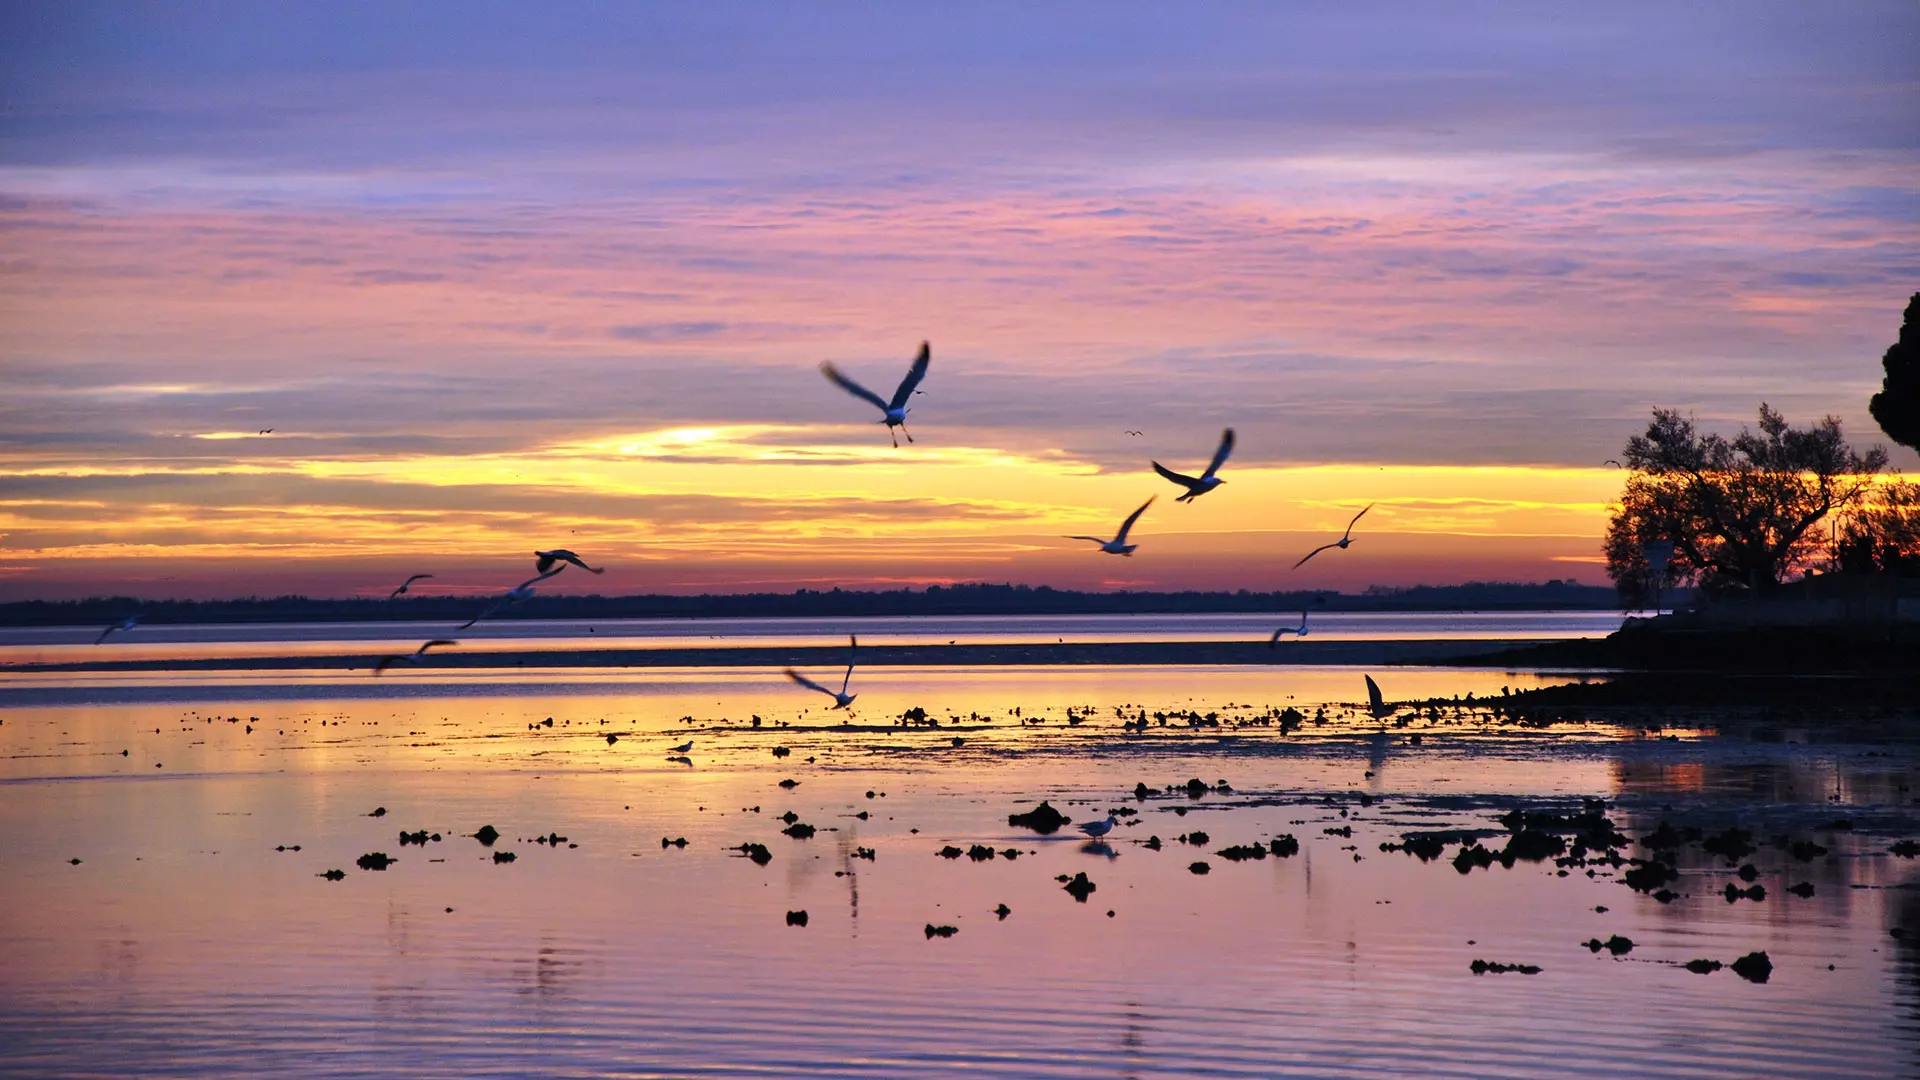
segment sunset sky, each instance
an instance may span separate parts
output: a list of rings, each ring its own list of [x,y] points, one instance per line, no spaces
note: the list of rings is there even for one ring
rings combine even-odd
[[[534,547],[568,546],[611,571],[559,579],[557,591],[678,592],[1003,581],[1086,588],[1304,588],[1566,577],[1603,584],[1598,548],[1622,443],[1661,405],[1731,432],[1766,399],[1798,423],[1837,413],[1857,444],[1885,443],[1865,410],[1920,268],[1920,5],[1887,3],[1241,5],[435,4],[9,4],[0,16],[0,597],[383,594],[409,572],[435,572],[428,591],[489,592],[520,581]],[[898,451],[871,409],[820,377],[823,358],[887,394],[925,338],[933,365]],[[1186,506],[1147,462],[1198,472],[1225,426],[1240,434],[1224,487]],[[1131,560],[1059,536],[1105,533],[1153,493]],[[1354,548],[1287,569],[1374,501]]]

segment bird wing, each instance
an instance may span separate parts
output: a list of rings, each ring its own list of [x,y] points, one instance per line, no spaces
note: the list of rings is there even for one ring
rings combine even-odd
[[[1197,486],[1199,481],[1193,477],[1189,477],[1165,468],[1156,461],[1151,463],[1154,470],[1162,477],[1178,485],[1189,488]]]
[[[1343,538],[1350,538],[1351,531],[1354,526],[1375,504],[1371,503],[1352,518],[1343,535]]]
[[[1316,548],[1305,556],[1294,565],[1293,569],[1297,569],[1319,553],[1330,548],[1338,547],[1338,543],[1329,543]]]
[[[847,392],[868,401],[884,412],[888,410],[888,403],[872,392],[846,376],[831,362],[822,362],[821,371],[828,379]]]
[[[495,601],[466,623],[457,629],[462,630],[468,629],[478,622],[499,610],[503,605],[505,601]]]
[[[443,646],[453,646],[458,644],[457,640],[447,639],[432,639],[422,644],[415,652],[415,656],[424,656],[431,648]]]
[[[1271,636],[1269,644],[1271,648],[1277,646],[1278,639],[1285,634],[1295,632],[1290,628],[1282,627],[1275,630]]]
[[[1368,691],[1370,711],[1376,714],[1380,713],[1385,707],[1382,693],[1378,685],[1369,675],[1364,675],[1365,680]]]
[[[901,409],[927,374],[930,363],[930,343],[924,341],[908,372],[897,388],[889,405],[888,409]]]
[[[1075,535],[1073,536],[1066,536],[1062,538],[1085,540],[1104,545],[1108,542],[1105,538],[1093,536],[1081,535]]]
[[[1223,431],[1223,436],[1214,456],[1203,474],[1203,478],[1213,476],[1225,462],[1232,451],[1235,443],[1235,435],[1233,429],[1229,428]]]
[[[386,670],[403,659],[403,657],[396,655],[388,655],[380,658],[374,667],[373,674],[377,676],[381,675]]]
[[[788,667],[784,672],[790,680],[803,687],[820,692],[830,697],[836,697],[833,691],[811,680]]]
[[[411,575],[403,584],[403,589],[411,585],[414,581],[433,578],[434,574],[426,573]]]
[[[1152,496],[1136,510],[1125,519],[1114,540],[1115,544],[1124,543],[1129,531],[1138,519],[1158,496]]]
[[[850,634],[850,649],[849,662],[840,694],[844,695],[854,669],[855,663],[854,653],[857,649],[857,636]]]
[[[523,582],[512,591],[517,592],[548,578],[558,575],[566,568],[564,564],[556,569],[541,573],[535,577]]]
[[[120,628],[118,624],[112,624],[105,628],[94,641],[95,646],[105,641],[107,637],[116,630]]]

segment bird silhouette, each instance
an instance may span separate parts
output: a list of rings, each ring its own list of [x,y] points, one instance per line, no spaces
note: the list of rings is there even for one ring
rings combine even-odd
[[[1094,839],[1103,837],[1114,828],[1117,823],[1117,818],[1110,812],[1104,820],[1081,823],[1077,827],[1088,836]]]
[[[1391,716],[1398,709],[1384,702],[1380,688],[1370,675],[1364,675],[1368,693],[1368,714],[1377,720],[1383,720]]]
[[[421,573],[409,576],[403,583],[390,594],[389,599],[395,599],[399,596],[408,593],[411,585],[416,581],[433,577],[433,575]]]
[[[1323,551],[1333,548],[1346,549],[1352,542],[1351,531],[1354,526],[1375,504],[1371,503],[1351,519],[1342,537],[1338,540],[1321,546],[1310,552],[1295,564],[1293,569],[1297,569],[1318,554]]]
[[[522,583],[496,600],[480,613],[459,628],[464,630],[508,606],[521,603],[535,595],[535,584],[560,573],[567,567],[563,565],[558,568],[541,574]]]
[[[117,631],[129,631],[136,627],[142,616],[137,613],[126,617],[119,621],[104,628],[95,640],[93,644],[97,645],[104,642],[111,634]]]
[[[556,549],[548,551],[538,551],[534,553],[537,559],[536,568],[537,572],[544,574],[559,562],[569,563],[595,574],[604,573],[604,568],[594,568],[585,563],[579,556],[567,549]]]
[[[1177,502],[1188,502],[1226,482],[1214,475],[1227,459],[1234,447],[1235,437],[1233,429],[1229,428],[1224,430],[1219,447],[1204,473],[1197,478],[1170,471],[1155,460],[1151,463],[1154,470],[1162,477],[1175,484],[1186,488],[1186,493],[1176,498]]]
[[[379,676],[390,667],[400,663],[418,664],[430,649],[439,646],[451,646],[459,644],[455,639],[433,639],[423,643],[412,654],[391,654],[382,656],[375,666],[372,674]]]
[[[828,379],[847,392],[863,399],[878,407],[884,414],[882,421],[887,427],[895,449],[899,442],[892,429],[898,427],[911,444],[914,440],[905,427],[907,412],[906,403],[927,373],[930,363],[930,343],[924,341],[908,372],[896,389],[890,401],[881,399],[879,396],[845,375],[830,361],[821,363],[821,371]]]
[[[1105,540],[1099,537],[1082,535],[1068,536],[1064,538],[1090,541],[1096,543],[1104,553],[1129,556],[1137,549],[1137,544],[1127,544],[1126,539],[1130,530],[1137,520],[1158,496],[1150,498],[1124,520],[1113,540]]]
[[[835,699],[834,709],[843,709],[848,707],[858,695],[846,692],[854,667],[854,653],[857,648],[857,638],[850,634],[850,648],[849,663],[840,690],[836,691],[812,681],[791,668],[784,669],[787,677],[800,686],[820,692]]]

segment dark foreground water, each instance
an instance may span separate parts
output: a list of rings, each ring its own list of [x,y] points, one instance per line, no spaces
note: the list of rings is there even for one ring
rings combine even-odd
[[[770,671],[662,672],[547,683],[540,672],[496,675],[493,693],[456,681],[392,679],[400,697],[343,696],[372,682],[261,676],[206,685],[142,672],[140,703],[109,703],[85,680],[37,684],[34,707],[0,707],[0,1074],[42,1076],[1460,1076],[1893,1076],[1920,1073],[1920,863],[1888,850],[1914,834],[1920,760],[1911,744],[1848,745],[1724,738],[1685,716],[1653,735],[1587,724],[1525,730],[1452,709],[1380,725],[1352,714],[1361,673],[1343,669],[1093,669],[862,671],[853,729]],[[1621,882],[1629,863],[1528,861],[1455,869],[1466,843],[1506,851],[1512,810],[1573,813],[1597,797],[1635,859],[1663,820],[1678,837],[1665,902]],[[1538,682],[1503,672],[1399,670],[1379,675],[1392,698],[1500,690]],[[1079,822],[1130,809],[1104,846],[1009,826],[1007,816],[1043,798]],[[1681,965],[1767,954],[1766,982]],[[1434,831],[1457,831],[1432,862],[1380,845]],[[1731,860],[1702,846],[1737,825],[1752,838]],[[1079,901],[1057,879],[1083,872],[1095,889]],[[939,726],[887,726],[917,705]],[[1473,974],[1475,959],[1540,969]],[[1633,944],[1618,955],[1584,945],[1619,935]],[[1284,734],[1277,711],[1290,705],[1306,720]],[[398,858],[383,871],[355,865],[372,852]],[[1267,854],[1235,862],[1219,853],[1238,844]]]

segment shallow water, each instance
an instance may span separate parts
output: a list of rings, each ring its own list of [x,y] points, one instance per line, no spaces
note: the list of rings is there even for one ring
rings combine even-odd
[[[284,673],[219,682],[156,675],[39,684],[0,711],[0,1075],[303,1076],[1830,1076],[1903,1075],[1920,1070],[1920,955],[1891,928],[1920,929],[1920,863],[1886,853],[1892,839],[1913,835],[1920,764],[1910,747],[1744,743],[1680,725],[1653,737],[1592,723],[1523,730],[1453,713],[1381,731],[1352,712],[1360,673],[1347,669],[1002,669],[861,671],[853,728],[765,671],[670,671],[596,679],[528,672],[374,680]],[[1408,831],[1488,829],[1512,806],[1576,808],[1581,797],[1608,798],[1618,828],[1639,837],[1661,819],[1815,840],[1828,852],[1804,863],[1764,843],[1751,857],[1765,900],[1724,900],[1732,868],[1690,848],[1667,905],[1621,884],[1614,869],[1520,862],[1467,872],[1378,847]],[[1044,797],[1079,821],[1134,807],[1105,850],[1008,826],[1007,815]],[[1504,672],[1396,669],[1377,673],[1391,698],[1491,692],[1536,681]],[[1774,964],[1767,984],[1675,966],[1758,951]],[[1230,863],[1217,851],[1286,834],[1299,838],[1297,856]],[[1473,959],[1540,965],[1538,974],[1471,974]],[[978,844],[1024,854],[980,862],[936,853]],[[1098,889],[1079,904],[1054,879],[1084,870]],[[1580,944],[1616,933],[1637,943],[1620,959]],[[936,728],[891,724],[916,704],[943,722]],[[782,835],[786,810],[820,830],[809,840]],[[355,858],[378,850],[400,859],[385,871],[356,869]],[[1286,735],[1271,719],[1290,704],[1309,718]],[[1150,718],[1145,734],[1126,734],[1116,712]],[[443,839],[401,847],[397,834],[417,828]],[[1192,777],[1233,790],[1170,793]],[[486,823],[503,835],[490,849],[468,836]],[[729,849],[766,844],[766,867]]]

